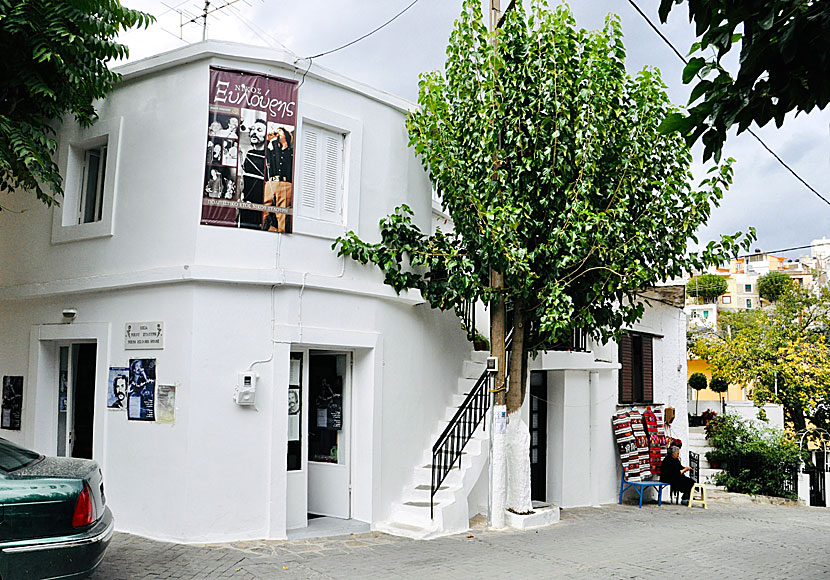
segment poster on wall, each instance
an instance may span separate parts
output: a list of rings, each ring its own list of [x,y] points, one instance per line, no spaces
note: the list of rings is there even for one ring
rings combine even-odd
[[[129,385],[127,407],[127,420],[148,421],[155,421],[154,409],[156,380],[156,359],[129,359]]]
[[[288,393],[288,441],[300,441],[300,420],[301,416],[300,411],[300,388],[289,388]]]
[[[174,424],[176,387],[175,385],[158,385],[156,396],[156,422]]]
[[[127,395],[129,380],[129,368],[125,367],[110,367],[109,372],[107,398],[107,408],[124,411],[127,406]]]
[[[23,395],[23,376],[4,376],[3,380],[2,401],[2,418],[0,421],[0,428],[11,430],[21,430],[22,403]]]
[[[297,118],[298,83],[291,80],[248,72],[211,67],[202,204],[201,224],[284,233],[292,232],[294,157],[294,146]]]

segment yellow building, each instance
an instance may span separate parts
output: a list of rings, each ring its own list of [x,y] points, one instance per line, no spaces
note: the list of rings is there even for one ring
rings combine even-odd
[[[712,373],[707,361],[699,359],[689,359],[687,362],[687,380],[694,373],[699,372],[704,374],[707,378],[707,382],[711,382]],[[730,384],[727,392],[723,394],[725,400],[730,401],[741,401],[746,400],[742,386]],[[719,401],[721,396],[707,387],[707,388],[696,393],[691,393],[690,401],[694,401],[696,394],[699,401]]]

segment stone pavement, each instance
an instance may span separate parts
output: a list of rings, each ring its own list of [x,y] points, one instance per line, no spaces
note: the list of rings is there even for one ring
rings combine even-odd
[[[830,509],[741,503],[710,499],[708,510],[672,505],[645,505],[642,509],[629,505],[563,510],[561,522],[543,530],[496,532],[477,528],[465,534],[429,541],[416,541],[375,533],[313,540],[257,541],[205,546],[183,545],[157,542],[126,534],[116,534],[104,560],[91,580],[236,579],[463,579],[475,578],[650,579],[662,578],[801,579],[830,578]]]

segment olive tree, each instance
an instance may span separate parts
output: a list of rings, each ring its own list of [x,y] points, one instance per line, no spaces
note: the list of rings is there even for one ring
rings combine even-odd
[[[773,271],[761,276],[758,281],[758,292],[760,297],[770,302],[775,302],[785,294],[789,290],[793,288],[793,279],[788,275],[782,272],[777,271]]]
[[[493,525],[504,525],[504,506],[518,513],[530,512],[528,428],[518,413],[526,394],[528,356],[549,345],[568,338],[575,327],[590,332],[594,339],[607,341],[642,317],[645,307],[637,292],[654,284],[722,261],[739,250],[739,236],[725,236],[696,253],[687,253],[687,245],[731,180],[730,164],[714,168],[698,189],[690,185],[690,154],[680,136],[660,134],[658,124],[672,108],[657,70],[646,68],[631,79],[624,67],[625,53],[619,19],[610,15],[602,31],[579,30],[567,7],[548,8],[543,0],[534,0],[528,14],[519,2],[506,16],[494,42],[482,19],[479,0],[466,0],[447,48],[446,73],[430,72],[420,77],[419,108],[408,117],[409,138],[453,220],[454,230],[427,235],[414,223],[412,211],[405,205],[380,222],[380,241],[371,244],[351,232],[334,243],[339,252],[360,262],[377,264],[395,290],[418,289],[431,307],[448,310],[478,299],[490,304],[491,316],[507,304],[512,339],[506,383],[495,385],[495,411],[508,413],[507,433],[494,433],[493,489],[506,489],[506,496],[493,493]],[[493,356],[501,356],[505,345],[493,343]]]

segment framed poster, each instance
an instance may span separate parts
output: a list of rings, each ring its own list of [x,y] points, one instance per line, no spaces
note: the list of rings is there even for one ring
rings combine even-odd
[[[110,367],[109,372],[107,396],[107,409],[125,410],[127,406],[127,395],[129,380],[129,368],[125,367]],[[62,409],[65,410],[65,399]]]

